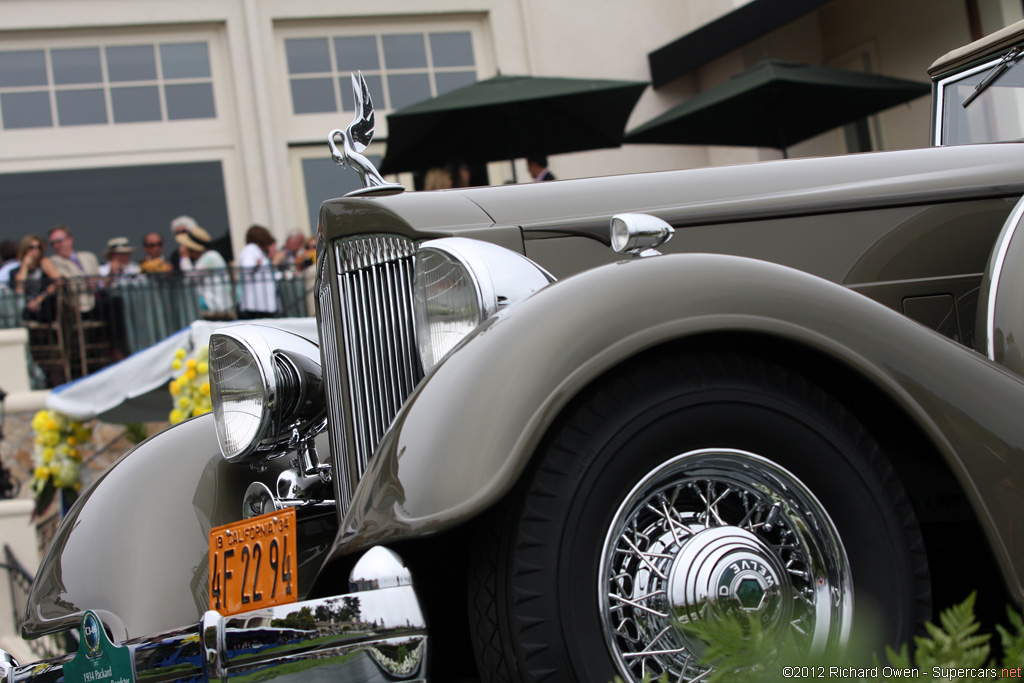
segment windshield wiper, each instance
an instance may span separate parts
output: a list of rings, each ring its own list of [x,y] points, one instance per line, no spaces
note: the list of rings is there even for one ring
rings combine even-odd
[[[975,90],[962,102],[962,106],[965,108],[1000,78],[1022,57],[1022,50],[1019,46],[1011,49],[1008,53],[1004,55],[1000,63],[995,66],[975,88]]]

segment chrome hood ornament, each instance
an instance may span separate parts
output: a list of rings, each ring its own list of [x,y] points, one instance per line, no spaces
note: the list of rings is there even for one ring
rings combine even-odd
[[[400,184],[387,182],[364,154],[373,137],[375,122],[374,110],[366,82],[361,72],[353,72],[351,76],[355,106],[355,117],[346,130],[336,129],[331,131],[328,141],[333,160],[342,167],[351,166],[361,177],[364,187],[346,195],[393,194],[402,192],[406,189]],[[338,150],[336,143],[338,136],[342,141],[342,151]]]

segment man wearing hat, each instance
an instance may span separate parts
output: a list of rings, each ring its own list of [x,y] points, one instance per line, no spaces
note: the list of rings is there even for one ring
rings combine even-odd
[[[104,253],[108,261],[99,267],[99,274],[112,281],[124,279],[131,279],[141,274],[141,269],[139,265],[131,260],[131,254],[135,251],[126,237],[114,237],[107,242],[107,248]]]
[[[198,289],[201,314],[204,319],[228,319],[234,317],[234,308],[229,275],[227,271],[227,264],[219,252],[211,248],[211,237],[206,230],[197,225],[175,235],[176,241],[184,248],[189,259],[193,265],[192,277],[201,280]]]
[[[186,272],[192,270],[194,266],[188,255],[186,247],[182,245],[176,252],[172,253],[169,260],[175,273]],[[172,220],[170,226],[173,235],[176,239],[179,234],[188,233],[186,232],[199,226],[193,217],[186,215],[181,215]]]

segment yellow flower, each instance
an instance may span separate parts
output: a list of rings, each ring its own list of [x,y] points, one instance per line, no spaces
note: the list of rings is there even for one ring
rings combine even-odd
[[[178,401],[179,407],[183,410],[188,409],[191,403],[188,398],[184,397],[180,397]]]
[[[208,362],[203,361],[198,363],[196,368],[199,374],[207,374],[209,370]]]
[[[203,406],[197,405],[193,411],[192,415],[195,416],[205,414],[211,411],[211,407],[207,406]]]
[[[68,457],[69,457],[76,461],[81,461],[81,455],[77,448],[70,448],[68,451]]]
[[[67,442],[68,446],[74,446],[78,443],[74,435],[72,435],[67,437]]]
[[[186,355],[186,352],[184,348],[178,348],[175,353],[175,357],[178,359],[184,359]]]
[[[188,380],[195,380],[197,376],[197,372],[193,369],[188,369],[184,375]]]
[[[175,359],[172,363],[172,369],[175,370],[180,370],[182,366],[181,360],[179,359]]]
[[[199,391],[202,396],[210,396],[210,381],[206,381],[200,386]]]
[[[190,370],[195,368],[197,364],[197,362],[194,358],[190,358],[185,361],[185,366]]]
[[[49,431],[56,431],[60,428],[57,422],[51,418],[48,418],[44,424],[44,430]]]
[[[169,417],[169,421],[174,424],[181,422],[184,418],[183,414],[179,409],[175,409],[171,411]]]
[[[53,458],[56,454],[56,450],[53,447],[43,448],[41,455],[42,459],[45,464],[49,464]]]
[[[49,468],[45,466],[38,466],[34,471],[34,477],[40,480],[44,480],[48,478],[50,474]]]
[[[60,436],[59,432],[51,431],[43,434],[44,440],[44,445],[52,447],[56,447],[60,442]]]
[[[40,410],[33,417],[31,425],[34,430],[38,432],[43,430],[49,417],[48,412],[44,410]]]
[[[169,385],[169,389],[172,396],[177,396],[181,389],[180,385],[177,380],[172,380]]]

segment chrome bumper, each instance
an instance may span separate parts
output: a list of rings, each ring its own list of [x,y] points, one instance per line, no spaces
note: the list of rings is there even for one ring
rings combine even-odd
[[[214,611],[207,612],[199,625],[122,643],[133,651],[136,683],[223,683],[236,682],[315,683],[321,675],[325,681],[426,681],[428,639],[425,622],[408,571],[395,552],[376,546],[359,559],[350,578],[350,593],[269,608],[226,617]],[[0,649],[0,683],[56,683],[63,678],[63,666],[74,654],[19,666]]]

